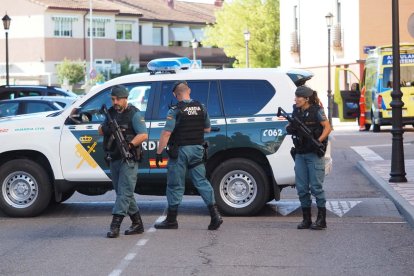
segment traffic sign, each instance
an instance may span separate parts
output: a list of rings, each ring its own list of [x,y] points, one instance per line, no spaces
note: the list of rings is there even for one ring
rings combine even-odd
[[[93,67],[90,71],[90,77],[91,79],[95,79],[97,75],[96,71]]]

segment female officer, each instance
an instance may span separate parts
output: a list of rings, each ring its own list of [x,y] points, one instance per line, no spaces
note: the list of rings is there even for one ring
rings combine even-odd
[[[310,139],[299,133],[290,124],[287,128],[288,133],[292,134],[294,144],[296,153],[295,158],[295,177],[296,187],[303,213],[303,221],[296,227],[299,229],[310,229],[321,230],[326,228],[326,211],[325,202],[326,204],[325,194],[322,186],[325,175],[325,168],[324,157],[319,157]],[[303,123],[312,131],[313,137],[322,143],[327,143],[328,136],[332,129],[326,117],[316,92],[306,86],[299,86],[295,93],[295,104],[292,116],[297,118]],[[311,194],[315,197],[318,209],[318,213],[317,220],[312,225],[311,214]]]

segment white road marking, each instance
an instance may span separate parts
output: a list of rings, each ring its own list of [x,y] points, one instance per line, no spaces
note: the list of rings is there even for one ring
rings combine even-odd
[[[164,221],[166,218],[166,216],[162,215],[164,216],[161,216],[157,219],[155,223],[158,223]]]
[[[154,232],[157,230],[153,227],[150,228],[150,230],[149,228],[147,232],[149,233]]]
[[[122,272],[122,270],[116,270],[112,271],[109,275],[110,276],[119,276]]]
[[[380,161],[384,160],[383,158],[373,151],[366,146],[352,146],[351,148],[358,154],[366,161]]]
[[[124,260],[129,261],[133,260],[135,258],[136,254],[137,253],[129,253],[125,256]]]
[[[149,239],[140,239],[137,243],[136,245],[138,246],[142,246],[145,245],[148,240]]]
[[[341,217],[351,210],[351,209],[363,201],[327,201],[326,204],[326,208],[331,212],[335,214],[340,217]],[[300,208],[300,202],[298,201],[280,201],[275,203],[277,212],[283,216],[286,216],[293,212],[299,208]],[[314,200],[312,204],[316,204]]]
[[[344,215],[354,207],[358,204],[362,202],[363,201],[327,201],[326,208],[327,209],[340,217],[341,217]]]
[[[298,201],[285,201],[283,202],[277,202],[276,204],[277,208],[277,212],[281,214],[282,216],[286,216],[291,213],[293,212],[300,207],[300,202]]]
[[[125,269],[129,266],[130,262],[136,258],[140,250],[149,240],[149,238],[140,238],[127,254],[120,262],[117,266],[108,276],[118,276],[122,274]],[[147,237],[151,235],[157,230],[153,227],[150,228],[150,229],[145,232],[140,236],[143,237],[144,235]],[[164,216],[160,216],[156,221],[156,222],[161,221],[166,217]]]

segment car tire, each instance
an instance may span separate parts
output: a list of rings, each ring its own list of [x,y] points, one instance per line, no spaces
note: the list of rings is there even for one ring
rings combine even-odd
[[[0,207],[3,212],[9,216],[16,217],[30,217],[38,215],[46,209],[49,204],[51,198],[52,190],[50,178],[44,168],[33,161],[25,159],[10,160],[0,167],[0,183],[1,187],[0,202]]]
[[[212,174],[211,179],[214,190],[216,202],[219,208],[223,214],[235,216],[250,215],[254,215],[263,208],[269,197],[269,181],[263,169],[256,162],[243,158],[234,158],[223,162],[215,168]]]

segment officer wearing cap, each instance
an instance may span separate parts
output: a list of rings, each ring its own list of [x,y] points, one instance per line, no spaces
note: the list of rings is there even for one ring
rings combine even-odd
[[[177,214],[178,207],[181,202],[185,187],[185,179],[187,171],[191,179],[193,184],[197,189],[208,208],[210,213],[211,219],[208,229],[215,230],[219,228],[223,221],[219,213],[215,202],[213,189],[210,183],[206,178],[206,172],[203,160],[204,150],[207,150],[203,147],[204,137],[204,132],[210,132],[210,122],[208,114],[204,106],[200,103],[190,98],[191,90],[186,81],[178,81],[173,86],[172,93],[179,103],[169,109],[167,116],[166,124],[161,134],[156,156],[156,164],[159,168],[159,163],[163,161],[162,154],[168,144],[167,186],[166,191],[168,206],[166,219],[154,225],[156,229],[178,229]]]
[[[302,209],[303,217],[303,221],[296,227],[299,229],[308,229],[321,230],[326,228],[326,200],[323,188],[323,183],[325,175],[325,162],[324,157],[320,157],[315,153],[315,149],[309,138],[298,133],[290,123],[287,127],[287,132],[292,135],[293,141],[295,148],[295,177],[296,187]],[[292,116],[298,119],[308,127],[312,132],[314,138],[326,145],[331,128],[317,95],[317,92],[306,86],[300,86],[296,89],[295,96],[295,104],[293,110]],[[318,213],[316,221],[312,224],[311,213],[311,205],[312,203],[311,194],[315,197],[318,209]]]
[[[137,204],[134,197],[134,192],[137,180],[138,164],[138,160],[123,160],[120,152],[116,144],[116,140],[110,138],[113,136],[109,123],[106,119],[98,130],[100,135],[104,135],[104,148],[108,155],[110,169],[112,182],[116,193],[116,200],[112,212],[113,216],[109,231],[106,236],[109,238],[115,238],[119,236],[120,226],[124,217],[128,214],[133,224],[125,231],[125,235],[139,234],[145,232]],[[112,107],[108,111],[111,117],[116,120],[122,131],[125,139],[129,144],[131,152],[135,151],[135,157],[137,153],[142,142],[148,138],[145,122],[139,109],[128,103],[128,97],[129,93],[126,87],[119,85],[115,85],[111,90]]]

